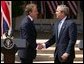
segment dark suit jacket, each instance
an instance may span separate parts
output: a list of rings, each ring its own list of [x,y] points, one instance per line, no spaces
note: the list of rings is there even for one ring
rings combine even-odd
[[[36,45],[37,47],[36,40],[36,35],[37,37],[35,26],[33,22],[34,21],[29,20],[31,19],[26,16],[23,20],[20,27],[20,36],[22,39],[26,39],[26,44],[27,44],[25,49],[22,49],[18,51],[18,56],[19,54],[20,58],[35,58],[36,56]],[[23,43],[25,42],[20,42]]]
[[[67,62],[68,61],[72,59],[74,59],[75,55],[74,46],[76,42],[77,36],[77,26],[76,25],[72,20],[66,19],[63,24],[60,32],[59,39],[58,36],[58,26],[59,22],[57,22],[54,24],[54,28],[52,37],[44,44],[46,44],[46,48],[47,48],[56,42],[56,48],[54,54],[55,59],[57,56],[58,58],[61,62],[61,57],[63,53],[67,52],[69,55]]]

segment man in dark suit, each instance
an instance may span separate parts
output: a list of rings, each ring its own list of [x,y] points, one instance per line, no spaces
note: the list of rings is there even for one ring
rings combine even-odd
[[[57,63],[73,63],[74,57],[75,59],[75,54],[74,47],[76,42],[77,36],[77,27],[75,23],[73,22],[74,21],[68,18],[69,12],[69,8],[65,5],[58,5],[56,11],[56,17],[60,20],[54,24],[54,26],[53,30],[54,28],[52,36],[47,42],[43,43],[45,44],[38,43],[37,49],[48,48],[49,47],[55,43],[56,43],[56,48],[54,54],[54,62]]]
[[[26,39],[26,48],[24,49],[19,50],[18,52],[19,58],[20,56],[21,63],[32,63],[33,62],[33,58],[34,60],[36,56],[36,46],[37,48],[36,40],[36,36],[37,36],[35,27],[34,23],[34,19],[36,19],[38,14],[37,7],[35,4],[28,4],[25,9],[25,11],[27,15],[22,21],[22,22],[20,26],[20,35],[22,39]],[[23,42],[22,42],[20,43],[25,43]]]

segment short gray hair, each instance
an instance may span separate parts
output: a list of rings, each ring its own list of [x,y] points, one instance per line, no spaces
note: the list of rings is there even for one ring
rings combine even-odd
[[[30,11],[31,12],[32,12],[32,8],[33,8],[38,5],[31,3],[33,4],[27,4],[25,8],[25,11],[28,16]]]
[[[68,16],[69,14],[69,8],[65,5],[61,4],[63,5],[59,5],[56,7],[60,7],[62,12],[64,12],[64,14]]]

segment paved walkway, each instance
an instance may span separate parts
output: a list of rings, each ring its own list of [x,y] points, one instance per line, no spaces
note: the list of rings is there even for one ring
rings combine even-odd
[[[53,56],[54,50],[55,48],[53,44],[52,46],[47,49],[37,50],[37,56],[33,63],[54,63],[54,61],[52,60],[54,60]],[[77,40],[75,47],[76,55],[76,59],[75,57],[74,63],[83,63],[83,50],[80,50],[78,47],[78,43],[79,45],[80,40]],[[47,41],[49,39],[37,39],[37,43],[43,43]],[[18,56],[18,52],[17,51],[16,56],[15,63],[21,63]],[[3,55],[1,55],[1,63],[4,63],[3,59]]]

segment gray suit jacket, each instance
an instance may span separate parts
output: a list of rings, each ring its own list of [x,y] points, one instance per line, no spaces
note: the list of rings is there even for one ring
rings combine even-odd
[[[59,22],[56,22],[54,25],[54,29],[53,27],[54,31],[53,29],[53,34],[51,38],[44,44],[46,44],[46,48],[47,48],[53,44],[56,43],[56,47],[54,55],[55,59],[57,56],[61,62],[61,57],[63,53],[67,52],[69,54],[69,58],[68,61],[74,59],[75,55],[74,46],[76,42],[77,36],[77,27],[75,23],[72,21],[74,20],[66,19],[62,26],[59,36],[59,39],[58,36],[58,26]]]

